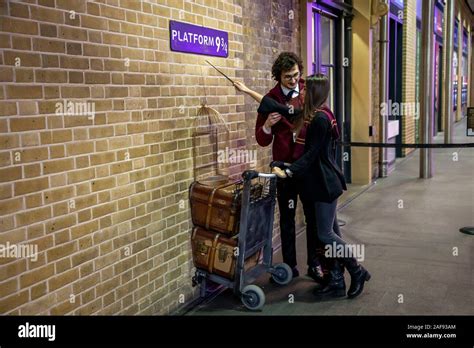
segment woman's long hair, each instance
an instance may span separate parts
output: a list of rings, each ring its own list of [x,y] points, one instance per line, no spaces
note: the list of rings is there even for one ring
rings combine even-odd
[[[305,80],[305,98],[303,112],[301,113],[299,118],[295,121],[296,131],[298,135],[305,121],[311,121],[314,116],[314,111],[322,106],[328,98],[330,89],[330,85],[329,80],[327,76],[323,74],[313,74],[315,75],[308,76]]]

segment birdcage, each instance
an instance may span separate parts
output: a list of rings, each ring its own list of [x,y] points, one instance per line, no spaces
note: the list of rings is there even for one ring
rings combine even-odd
[[[211,186],[216,186],[224,184],[228,182],[229,169],[227,161],[219,160],[219,153],[229,147],[229,128],[225,121],[218,111],[213,108],[208,106],[204,101],[198,110],[197,115],[194,121],[192,136],[193,158],[193,169],[194,181],[202,183]]]

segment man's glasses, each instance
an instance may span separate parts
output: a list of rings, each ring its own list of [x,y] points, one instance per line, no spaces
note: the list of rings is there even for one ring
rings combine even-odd
[[[300,76],[300,72],[297,73],[293,75],[284,75],[283,78],[284,80],[289,81],[293,80],[293,79],[297,80]]]

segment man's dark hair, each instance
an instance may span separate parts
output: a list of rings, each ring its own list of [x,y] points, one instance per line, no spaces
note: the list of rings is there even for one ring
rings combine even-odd
[[[281,76],[282,72],[290,70],[295,64],[297,64],[302,75],[303,71],[303,63],[300,57],[295,54],[296,53],[290,52],[282,52],[277,58],[274,63],[272,67],[272,76],[276,81],[281,82]]]

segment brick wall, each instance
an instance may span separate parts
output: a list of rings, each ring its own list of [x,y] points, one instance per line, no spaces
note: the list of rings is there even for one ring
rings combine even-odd
[[[372,100],[372,107],[371,107],[374,130],[372,138],[372,142],[380,142],[379,135],[380,137],[380,41],[379,43],[380,35],[380,21],[372,27]],[[375,180],[379,175],[379,148],[372,148],[372,179]]]
[[[471,107],[474,105],[474,89],[471,85],[474,78],[474,56],[473,52],[474,48],[474,24],[472,27],[471,25],[470,44],[470,63],[471,61],[470,72],[469,81],[471,81],[471,84],[467,84],[470,91],[470,97],[468,106]]]
[[[408,103],[413,106],[416,102],[416,63],[417,52],[416,37],[417,33],[416,22],[416,2],[407,1],[404,7],[403,16],[402,63],[402,103]],[[402,125],[402,143],[415,143],[415,119],[416,115],[411,111],[409,114],[403,115],[401,119]],[[414,149],[402,148],[402,155],[405,156],[414,151]]]
[[[203,61],[208,58],[232,77],[242,77],[247,84],[263,93],[271,86],[269,71],[273,58],[283,49],[299,51],[297,19],[289,19],[287,10],[294,9],[295,17],[299,12],[297,0],[262,2],[243,0],[160,0],[156,3],[131,0],[74,1],[70,0],[36,0],[17,2],[2,0],[0,4],[0,131],[0,244],[37,246],[39,253],[36,262],[29,258],[0,258],[0,314],[162,314],[170,312],[197,295],[191,287],[192,266],[189,241],[191,228],[187,190],[193,179],[192,126],[205,91],[208,104],[219,111],[230,127],[230,147],[256,148],[253,138],[256,103],[239,95],[229,83]],[[229,59],[213,58],[169,52],[169,18],[229,31]],[[59,106],[91,106],[95,107],[95,116],[62,114]],[[258,150],[258,167],[267,166],[270,156],[269,150]],[[229,173],[236,177],[248,163],[229,167]]]

